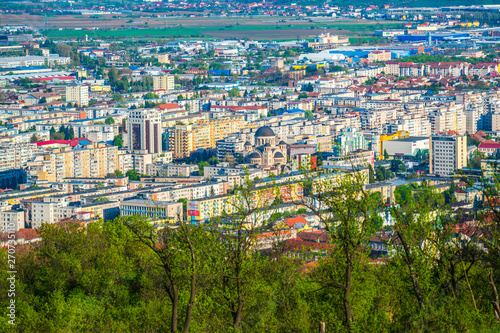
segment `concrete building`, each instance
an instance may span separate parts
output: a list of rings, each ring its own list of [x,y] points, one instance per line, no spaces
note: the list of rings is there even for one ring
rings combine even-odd
[[[0,57],[0,67],[5,68],[27,67],[30,66],[52,66],[56,64],[69,64],[71,60],[69,57],[61,57],[56,54],[51,54],[44,56],[32,56],[34,55],[11,57]]]
[[[24,211],[20,210],[19,211],[15,210],[5,210],[0,212],[0,228],[3,233],[9,232],[16,231],[25,227]]]
[[[89,143],[77,148],[58,148],[42,154],[35,156],[33,160],[27,163],[28,171],[31,176],[36,176],[38,180],[52,182],[66,178],[103,178],[117,169],[119,169],[118,160],[118,150],[116,146],[109,146],[102,144]]]
[[[189,156],[192,151],[200,149],[216,148],[217,141],[224,139],[230,134],[239,132],[246,124],[242,117],[235,116],[216,119],[204,120],[199,120],[196,125],[178,125],[168,130],[168,150],[172,152],[174,158],[183,158]]]
[[[161,154],[162,150],[161,112],[159,109],[138,109],[130,111],[128,120],[127,121],[128,141],[129,149],[136,151],[146,151],[153,154]]]
[[[66,102],[68,102],[77,103],[80,107],[89,105],[89,95],[88,90],[89,92],[88,86],[76,85],[78,86],[66,86]]]
[[[383,150],[387,151],[390,156],[415,156],[419,150],[422,151],[429,150],[429,137],[409,137],[405,138],[387,141],[383,141]]]
[[[183,221],[183,204],[180,202],[171,202],[147,200],[134,199],[120,202],[120,215],[123,216],[134,215],[138,215],[149,218],[154,219],[170,219],[175,221],[179,219]]]
[[[222,160],[228,155],[233,156],[238,153],[242,154],[244,147],[245,141],[238,135],[232,135],[216,142],[217,157]]]
[[[337,146],[335,150],[337,156],[345,155],[358,150],[368,150],[369,146],[368,140],[364,137],[363,133],[356,128],[350,128],[352,127],[344,129],[337,139]]]
[[[447,176],[462,168],[466,167],[468,158],[467,153],[467,137],[451,131],[450,132],[435,134],[430,137],[429,146],[429,173],[443,176]]]
[[[174,76],[170,75],[155,75],[157,76],[153,76],[153,89],[156,90],[166,90],[166,91],[170,90],[174,90],[175,86]]]

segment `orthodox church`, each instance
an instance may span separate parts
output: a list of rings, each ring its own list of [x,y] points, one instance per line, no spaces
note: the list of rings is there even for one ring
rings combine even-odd
[[[267,126],[259,128],[255,133],[255,146],[252,146],[249,141],[245,143],[243,156],[246,162],[250,164],[254,164],[268,167],[273,166],[280,166],[282,167],[287,164],[287,146],[285,142],[281,141],[276,145],[276,136],[273,130]]]

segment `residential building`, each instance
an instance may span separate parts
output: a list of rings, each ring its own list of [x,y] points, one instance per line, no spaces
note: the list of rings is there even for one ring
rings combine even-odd
[[[430,137],[429,146],[429,173],[441,176],[448,176],[456,171],[466,167],[468,158],[467,153],[467,137],[452,131],[435,134]]]
[[[153,219],[159,219],[163,220],[166,219],[175,221],[179,220],[183,221],[183,204],[180,202],[175,202],[159,201],[139,199],[135,199],[131,200],[120,201],[120,216],[137,215]]]
[[[85,85],[79,85],[75,86],[66,86],[66,102],[70,102],[78,104],[78,106],[82,107],[83,106],[87,106],[89,103],[89,87]]]
[[[157,75],[153,76],[153,89],[156,90],[163,90],[167,91],[176,89],[175,88],[175,84],[174,77],[173,75],[168,75],[165,74],[161,75]]]
[[[137,151],[146,151],[153,154],[161,154],[162,150],[162,141],[161,118],[161,111],[157,109],[139,109],[135,110],[130,110],[129,117],[127,120],[128,144],[130,150]]]
[[[347,155],[348,153],[353,152],[359,150],[368,150],[369,146],[369,142],[361,132],[356,128],[350,127],[343,130],[337,139],[337,146],[335,150],[337,156]]]

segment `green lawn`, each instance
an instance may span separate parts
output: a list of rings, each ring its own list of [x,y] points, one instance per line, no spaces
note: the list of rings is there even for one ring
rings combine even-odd
[[[300,24],[284,23],[255,25],[235,24],[227,23],[229,24],[217,26],[187,26],[185,27],[181,26],[169,28],[137,28],[110,30],[75,30],[71,29],[61,30],[49,30],[45,33],[47,37],[59,39],[66,38],[84,38],[86,34],[90,37],[107,38],[146,38],[150,37],[155,38],[182,37],[211,37],[209,31],[226,31],[230,32],[237,31],[254,31],[301,30],[315,34],[319,34],[322,29],[340,29],[353,32],[370,33],[375,30],[400,26],[400,23],[354,24],[347,23],[329,24],[320,23]],[[248,37],[252,37],[250,32]],[[232,37],[229,33],[227,37]]]
[[[138,37],[169,37],[173,36],[176,37],[197,35],[201,35],[198,29],[179,27],[174,28],[164,29],[130,29],[108,30],[50,30],[46,32],[46,36],[52,38],[83,38],[86,34],[90,37],[98,37],[102,38],[109,37],[125,38]]]

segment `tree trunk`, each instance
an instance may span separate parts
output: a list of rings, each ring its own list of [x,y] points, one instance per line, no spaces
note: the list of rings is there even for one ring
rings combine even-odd
[[[194,308],[196,297],[197,290],[196,289],[196,275],[193,270],[193,272],[191,278],[191,283],[190,298],[189,303],[187,307],[187,311],[185,321],[183,333],[188,333],[189,331],[190,324],[192,319],[192,313]]]
[[[241,328],[241,324],[243,312],[243,299],[241,295],[241,278],[238,278],[237,285],[237,296],[238,294],[237,306],[234,313],[233,314],[233,325],[236,330],[240,330]]]
[[[489,275],[489,282],[493,289],[494,295],[494,300],[491,302],[493,306],[494,312],[495,315],[498,322],[500,323],[500,303],[498,294],[495,282],[494,281],[492,273],[492,270],[490,270]]]
[[[346,325],[348,332],[352,332],[352,317],[351,306],[349,300],[350,293],[351,289],[352,269],[352,263],[350,258],[348,257],[347,261],[346,270],[345,282],[344,297],[344,305],[345,315]]]
[[[417,298],[420,310],[425,310],[425,304],[422,295],[417,276],[416,275],[413,268],[412,264],[408,264],[409,269],[413,285],[413,287],[416,297]]]
[[[178,291],[176,286],[174,286],[173,289],[172,305],[171,324],[172,333],[177,333],[178,327],[178,310],[179,302],[178,295]]]

